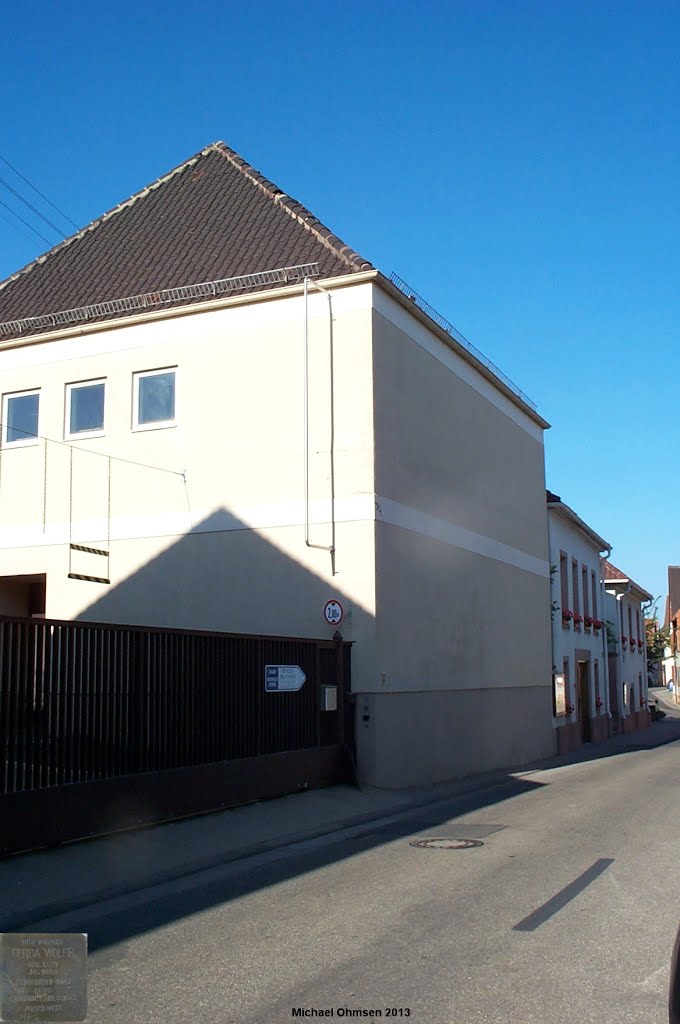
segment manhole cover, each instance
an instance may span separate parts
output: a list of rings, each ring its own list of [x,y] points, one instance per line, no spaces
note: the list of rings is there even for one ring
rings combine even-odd
[[[414,847],[428,849],[446,849],[453,850],[474,848],[483,846],[482,841],[471,839],[436,838],[431,838],[412,841],[410,845]]]

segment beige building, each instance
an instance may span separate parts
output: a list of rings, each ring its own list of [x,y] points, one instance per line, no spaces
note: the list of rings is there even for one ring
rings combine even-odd
[[[416,785],[527,761],[552,753],[550,607],[543,440],[546,423],[527,400],[424,308],[220,142],[203,151],[0,285],[0,379],[2,383],[2,445],[0,457],[0,613],[308,637],[331,637],[338,630],[352,643],[352,688],[356,696],[358,763],[363,780],[386,787]],[[326,621],[323,609],[330,599],[342,606],[342,621]]]

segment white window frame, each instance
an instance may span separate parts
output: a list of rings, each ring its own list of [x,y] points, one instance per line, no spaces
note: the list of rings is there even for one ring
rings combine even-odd
[[[132,415],[132,431],[141,431],[170,428],[177,426],[178,400],[178,371],[176,365],[144,371],[133,372]],[[166,420],[140,423],[138,418],[139,410],[139,383],[141,379],[168,373],[174,373],[174,418]]]
[[[105,432],[106,418],[106,390],[107,378],[96,378],[88,380],[66,383],[65,404],[64,431],[64,438],[68,440],[75,440],[83,438],[91,438],[104,436]],[[73,390],[85,387],[94,386],[104,384],[104,422],[102,427],[94,430],[88,430],[71,432],[70,428],[71,414],[71,398]]]
[[[40,402],[41,388],[36,388],[3,394],[2,403],[2,448],[17,448],[22,447],[35,446],[39,444],[40,440],[39,432],[40,428],[41,404]],[[38,436],[17,439],[12,441],[8,440],[9,422],[9,412],[8,408],[10,400],[15,398],[32,396],[33,395],[38,395]]]

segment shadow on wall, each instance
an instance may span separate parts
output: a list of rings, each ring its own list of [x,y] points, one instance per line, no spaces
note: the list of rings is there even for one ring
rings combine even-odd
[[[294,559],[225,509],[218,509],[162,551],[145,560],[145,550],[158,539],[114,540],[111,545],[111,571],[115,584],[102,588],[101,596],[76,616],[79,620],[155,626],[160,627],[330,639],[338,628],[324,621],[324,603],[333,597],[341,601],[346,614],[340,630],[346,640],[368,640],[374,617],[355,602],[350,603],[343,591]],[[304,554],[308,554],[301,526],[279,528],[286,539],[294,536]],[[314,550],[313,557],[330,569],[330,554]],[[69,581],[69,586],[81,587],[80,581]]]

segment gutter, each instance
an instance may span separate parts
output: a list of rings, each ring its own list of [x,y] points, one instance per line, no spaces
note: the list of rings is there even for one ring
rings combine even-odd
[[[212,299],[187,305],[154,310],[108,320],[89,323],[74,327],[57,329],[47,332],[0,342],[0,351],[53,341],[89,335],[136,325],[240,306],[296,296],[304,294],[304,283],[294,284],[243,295]],[[324,282],[326,288],[340,288],[374,281],[377,275],[377,270],[348,274],[328,279]]]
[[[76,327],[64,328],[0,343],[0,351],[44,343],[57,340],[80,337],[121,328],[262,302],[304,295],[304,284],[300,283],[259,292],[198,302],[188,305],[150,311],[109,320],[95,322]],[[326,279],[323,286],[327,289],[342,288],[372,282],[380,287],[403,308],[425,326],[459,356],[540,427],[544,430],[550,429],[550,423],[529,406],[510,388],[468,350],[413,303],[383,274],[376,270],[366,270]]]

